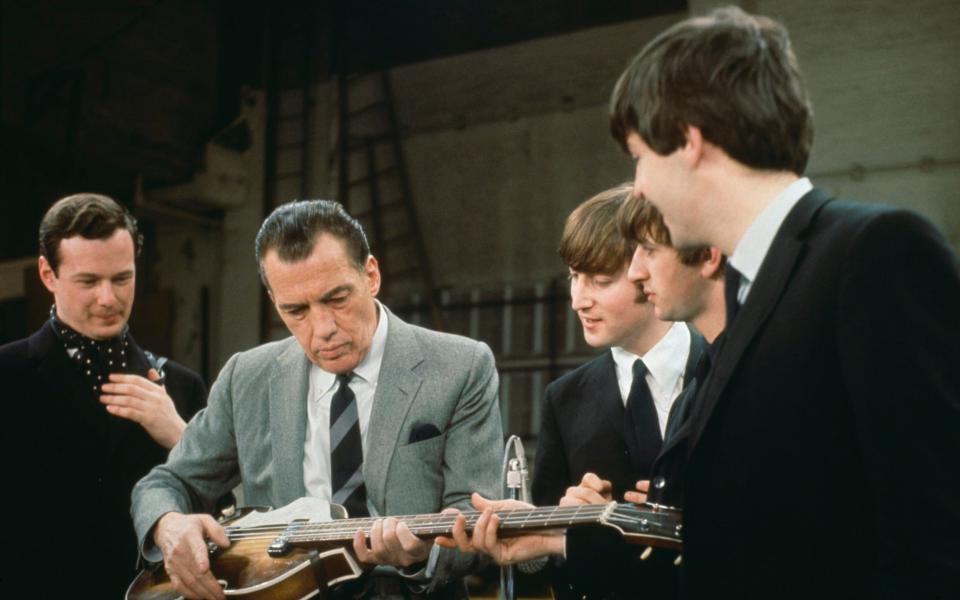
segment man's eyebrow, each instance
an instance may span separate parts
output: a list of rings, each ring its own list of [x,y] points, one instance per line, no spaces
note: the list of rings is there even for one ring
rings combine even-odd
[[[126,270],[120,272],[108,275],[98,274],[100,273],[86,272],[76,273],[71,276],[72,279],[96,279],[107,278],[114,279],[114,278],[131,276],[134,274],[134,270]]]
[[[305,303],[285,303],[278,305],[281,310],[286,311],[291,311],[303,308],[308,305]]]
[[[352,292],[354,286],[350,284],[344,284],[334,288],[323,295],[319,299],[322,303],[330,300],[334,297],[342,294]]]

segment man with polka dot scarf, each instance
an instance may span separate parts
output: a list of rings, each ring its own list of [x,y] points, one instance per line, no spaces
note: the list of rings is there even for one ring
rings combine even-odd
[[[6,529],[18,545],[0,571],[0,591],[31,591],[45,597],[61,592],[90,597],[120,597],[136,572],[136,540],[129,514],[130,492],[134,484],[154,466],[165,461],[167,452],[178,442],[188,419],[206,403],[206,387],[198,374],[178,364],[159,359],[136,345],[127,324],[133,306],[136,274],[135,258],[142,242],[133,216],[114,200],[97,194],[78,194],[61,199],[48,210],[40,226],[39,276],[55,300],[50,319],[33,335],[0,348],[0,378],[6,421],[3,456],[10,464],[3,472],[10,489],[18,490],[10,510],[16,517]],[[56,550],[55,572],[46,577],[35,571],[51,567],[35,557]]]

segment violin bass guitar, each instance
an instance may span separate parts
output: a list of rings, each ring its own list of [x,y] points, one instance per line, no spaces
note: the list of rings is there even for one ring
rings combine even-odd
[[[221,584],[227,597],[248,600],[300,600],[308,598],[324,598],[329,588],[361,576],[365,570],[352,554],[352,540],[357,530],[362,529],[368,537],[375,518],[352,519],[331,517],[345,514],[343,508],[315,498],[301,498],[280,509],[247,513],[227,524],[225,528],[232,545],[226,548],[210,547],[211,571]],[[503,537],[519,536],[547,530],[563,530],[573,527],[602,525],[616,529],[629,541],[653,547],[681,549],[681,511],[654,505],[611,502],[605,505],[582,505],[574,507],[540,507],[496,512],[501,520],[499,535]],[[175,600],[183,597],[173,588],[162,563],[141,572],[127,590],[126,600]],[[427,514],[395,517],[405,522],[413,533],[423,540],[451,534],[455,515]],[[468,532],[472,530],[481,513],[465,511]]]

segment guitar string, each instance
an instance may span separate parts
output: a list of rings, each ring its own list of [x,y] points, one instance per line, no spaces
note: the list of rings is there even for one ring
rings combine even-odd
[[[233,541],[265,539],[273,539],[285,533],[287,541],[345,541],[353,537],[358,529],[364,529],[366,535],[377,519],[367,518],[311,523],[299,523],[227,528],[228,534]],[[501,526],[526,526],[547,529],[573,524],[578,519],[589,521],[594,520],[607,509],[607,505],[582,505],[574,507],[527,509],[517,509],[496,512],[501,519]],[[435,514],[431,515],[410,515],[393,517],[406,523],[419,535],[450,533],[456,515]],[[621,503],[606,521],[628,525],[644,518],[648,520],[652,528],[671,528],[658,523],[657,518],[663,514],[656,514]],[[474,526],[482,513],[475,511],[464,512],[467,528]],[[621,514],[624,512],[636,515],[632,517]]]
[[[259,534],[277,535],[285,531],[300,538],[316,535],[327,537],[355,533],[358,529],[371,527],[375,519],[358,519],[318,523],[282,524],[245,528],[232,530],[235,539],[254,537],[268,537]],[[558,511],[517,509],[517,511],[501,513],[502,523],[507,526],[519,525],[530,525],[531,520],[537,521],[547,519],[543,524],[537,523],[538,527],[546,528],[572,523],[570,516],[589,519],[598,516],[601,511],[580,508],[571,510]],[[442,533],[448,531],[455,519],[455,515],[418,515],[410,517],[401,516],[397,519],[405,521],[420,533]],[[606,520],[614,519],[618,522],[628,524],[644,517],[625,517],[614,514]],[[474,524],[480,513],[476,512],[466,513],[469,526]],[[634,514],[650,516],[649,512],[633,510]],[[593,505],[604,509],[603,505]]]
[[[562,507],[558,510],[554,509],[516,509],[509,511],[498,511],[497,515],[504,519],[554,518],[558,516],[567,517],[571,511],[574,515],[584,512],[594,512],[595,509],[580,507]],[[322,529],[339,528],[355,529],[361,524],[371,526],[381,516],[376,518],[365,518],[294,524],[301,529],[314,527]],[[392,516],[396,520],[405,522],[409,525],[425,525],[452,522],[456,519],[456,514],[445,514],[437,513],[426,515],[404,515]],[[292,524],[271,524],[269,525],[245,527],[244,530],[285,530]],[[468,519],[478,519],[481,513],[477,511],[464,511],[464,516]],[[584,505],[604,509],[603,505]],[[228,525],[227,530],[232,530]],[[603,511],[599,509],[598,514]]]
[[[251,532],[255,538],[272,537],[289,530],[293,536],[304,537],[311,534],[324,536],[349,534],[350,538],[359,529],[369,530],[377,519],[372,518],[311,523],[270,525],[236,529],[226,528],[232,539],[250,539],[242,533]],[[547,518],[556,522],[556,527],[569,521],[571,516],[579,516],[583,518],[595,518],[606,509],[606,505],[583,505],[575,507],[568,507],[529,509],[515,509],[508,511],[498,511],[502,525],[513,525],[534,519]],[[433,514],[423,515],[396,516],[396,520],[403,521],[423,535],[427,529],[437,529],[444,525],[443,531],[449,531],[456,519],[456,515]],[[481,513],[477,511],[468,511],[463,513],[467,520],[468,527],[474,525]],[[263,536],[266,532],[272,536]]]

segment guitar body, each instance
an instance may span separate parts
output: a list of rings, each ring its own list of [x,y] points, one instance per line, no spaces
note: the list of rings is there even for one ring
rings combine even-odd
[[[318,594],[323,598],[328,585],[355,578],[360,574],[355,562],[344,548],[336,548],[323,552],[296,549],[283,558],[272,558],[267,553],[268,543],[261,541],[252,542],[242,541],[234,544],[213,561],[212,569],[215,575],[224,585],[225,593],[228,597],[246,600],[287,599],[311,598]],[[173,589],[164,569],[159,568],[142,572],[133,583],[127,593],[127,600],[175,600],[183,597]]]
[[[215,551],[211,556],[211,571],[223,586],[226,597],[247,600],[297,600],[315,597],[324,598],[328,587],[360,576],[363,572],[354,558],[343,545],[331,544],[326,548],[292,548],[282,556],[270,556],[267,549],[274,540],[273,536],[251,536],[233,542],[230,547]],[[259,528],[287,525],[292,522],[323,522],[329,520],[330,505],[317,499],[303,498],[279,510],[253,513],[235,521],[231,525]],[[127,600],[176,600],[182,597],[173,587],[161,564],[159,567],[141,572],[131,585],[126,594]]]

